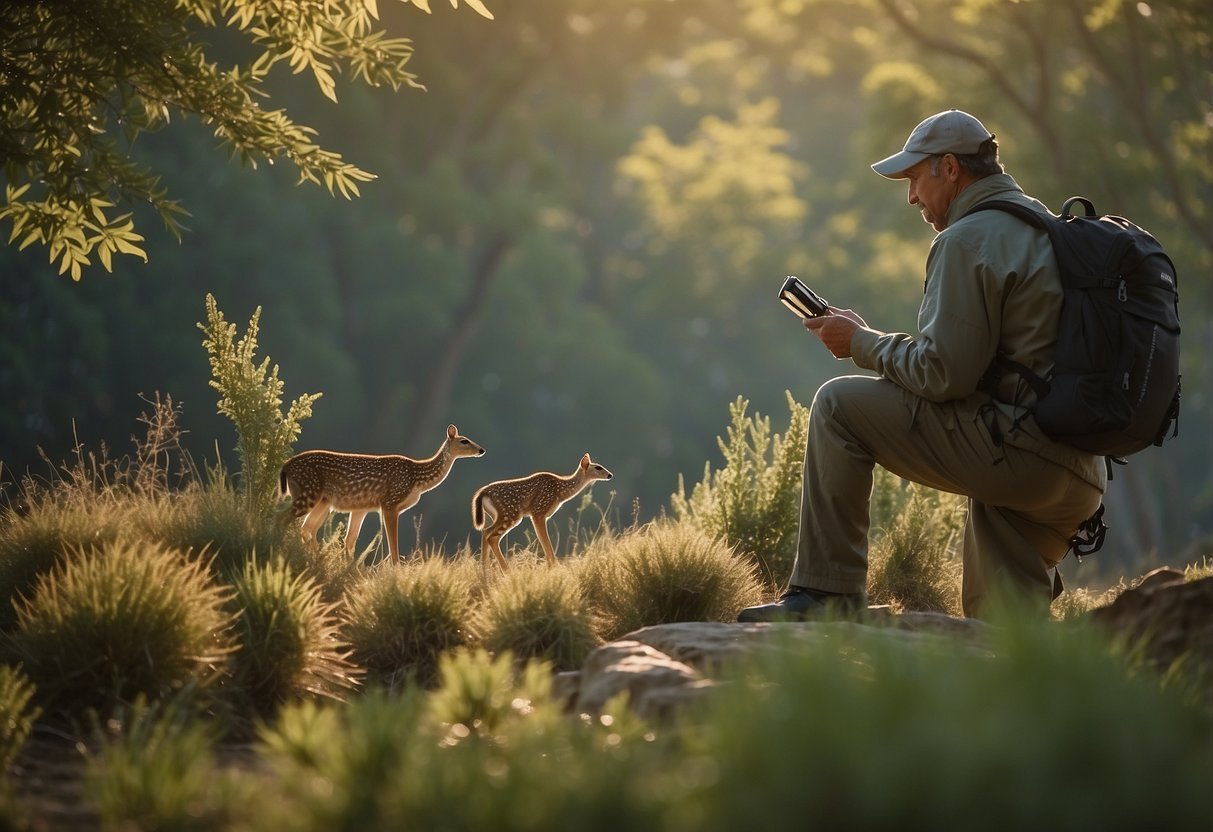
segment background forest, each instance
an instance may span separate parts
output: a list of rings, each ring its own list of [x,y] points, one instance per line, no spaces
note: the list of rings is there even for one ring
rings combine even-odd
[[[1093,570],[1115,577],[1162,561],[1186,562],[1213,531],[1213,294],[1206,279],[1213,261],[1213,12],[1203,2],[700,0],[495,0],[492,20],[435,4],[432,14],[385,2],[380,10],[389,33],[416,39],[410,67],[427,89],[375,90],[337,78],[337,105],[285,70],[273,78],[274,99],[346,158],[377,175],[352,202],[332,197],[279,166],[254,170],[225,159],[208,127],[186,121],[140,138],[134,149],[190,213],[179,245],[150,212],[138,214],[150,261],[118,257],[112,275],[93,268],[78,283],[58,275],[41,248],[0,250],[0,480],[46,475],[79,444],[125,454],[146,397],[165,392],[184,407],[185,441],[199,462],[233,455],[232,426],[217,414],[199,329],[208,291],[235,322],[262,306],[260,345],[280,366],[288,397],[322,391],[297,447],[425,456],[435,451],[449,422],[489,450],[485,458],[456,468],[444,487],[421,501],[422,538],[461,542],[471,533],[466,500],[480,483],[538,470],[571,471],[584,451],[616,473],[595,499],[644,520],[663,511],[682,474],[691,484],[720,459],[717,444],[737,395],[786,426],[785,390],[806,405],[823,379],[854,369],[833,359],[774,299],[784,274],[797,273],[834,304],[855,308],[877,329],[913,331],[930,231],[906,202],[904,187],[878,178],[867,165],[896,149],[921,117],[952,106],[971,111],[998,136],[1008,173],[1056,210],[1070,194],[1088,195],[1101,212],[1126,215],[1159,237],[1177,263],[1182,299],[1184,396],[1178,438],[1116,470],[1107,498],[1112,533]]]

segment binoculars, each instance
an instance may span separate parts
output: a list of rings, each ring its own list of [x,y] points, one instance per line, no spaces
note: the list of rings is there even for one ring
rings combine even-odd
[[[792,311],[802,317],[817,317],[827,314],[829,310],[829,304],[795,276],[788,275],[779,293],[779,300]]]

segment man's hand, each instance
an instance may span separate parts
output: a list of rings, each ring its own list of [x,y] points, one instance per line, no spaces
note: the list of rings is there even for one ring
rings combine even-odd
[[[803,322],[806,329],[818,337],[836,358],[842,359],[851,357],[851,340],[855,331],[866,327],[866,323],[854,310],[831,307],[829,314],[817,317],[805,318]]]

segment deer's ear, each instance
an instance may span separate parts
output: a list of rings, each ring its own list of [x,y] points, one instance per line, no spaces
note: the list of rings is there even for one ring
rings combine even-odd
[[[591,463],[590,456],[587,451],[583,456],[580,462],[580,468],[584,470],[588,468]]]
[[[450,424],[447,429],[447,434],[448,438],[455,438],[458,434],[455,424]]]

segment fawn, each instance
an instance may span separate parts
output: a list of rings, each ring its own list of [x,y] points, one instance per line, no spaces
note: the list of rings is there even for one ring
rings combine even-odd
[[[352,554],[363,520],[370,511],[378,510],[387,539],[390,557],[398,560],[398,516],[416,504],[422,495],[444,481],[457,457],[484,455],[485,449],[458,433],[454,424],[448,426],[445,440],[435,455],[420,461],[401,455],[370,455],[316,450],[303,452],[287,460],[280,472],[280,486],[283,494],[293,496],[293,502],[286,520],[305,517],[302,529],[304,539],[314,536],[330,511],[349,512],[349,521],[345,539],[345,549]]]
[[[492,482],[477,491],[472,500],[473,527],[482,531],[481,561],[483,574],[487,580],[487,555],[490,550],[503,569],[509,568],[500,546],[500,540],[526,517],[530,517],[549,566],[555,563],[555,554],[547,532],[547,519],[566,502],[595,480],[610,480],[612,473],[602,466],[591,461],[587,452],[581,459],[577,469],[568,477],[542,471],[522,478]]]

